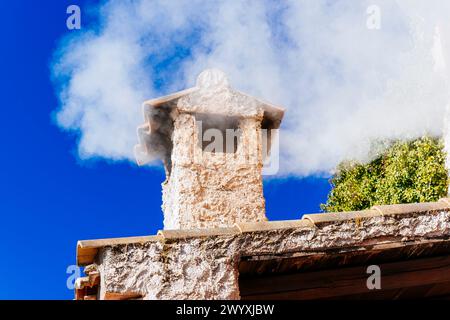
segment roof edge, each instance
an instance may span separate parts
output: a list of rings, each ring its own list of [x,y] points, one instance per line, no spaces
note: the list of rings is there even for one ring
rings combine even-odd
[[[198,90],[200,89],[197,87],[194,87],[183,90],[167,95],[161,97],[148,100],[147,100],[143,102],[143,106],[149,105],[150,106],[155,107],[159,107],[167,103],[172,102],[181,98],[189,94]]]
[[[251,223],[237,223],[233,227],[225,228],[198,229],[186,230],[160,230],[157,235],[149,236],[88,240],[77,241],[77,264],[81,266],[85,266],[93,263],[100,248],[111,246],[133,244],[142,244],[152,242],[159,242],[179,240],[193,238],[224,236],[232,236],[252,232],[258,232],[287,229],[308,228],[319,228],[324,225],[349,221],[358,221],[369,218],[402,215],[421,214],[433,212],[446,211],[450,211],[450,198],[443,198],[436,202],[384,205],[375,206],[371,209],[359,211],[309,214],[304,215],[302,219],[297,220],[275,221],[267,221]]]

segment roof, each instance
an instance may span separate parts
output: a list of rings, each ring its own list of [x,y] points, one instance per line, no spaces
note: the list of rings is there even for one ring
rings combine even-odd
[[[405,204],[385,205],[375,206],[368,210],[348,212],[311,214],[307,214],[298,220],[249,223],[239,223],[230,228],[199,229],[191,230],[165,230],[159,231],[157,235],[150,236],[79,241],[77,245],[77,264],[83,266],[94,263],[98,253],[102,248],[133,244],[142,244],[152,242],[159,242],[163,243],[181,241],[181,240],[210,237],[237,236],[242,236],[248,233],[259,233],[266,234],[269,238],[272,231],[303,229],[323,229],[327,228],[333,231],[328,233],[330,237],[336,237],[343,228],[348,228],[343,223],[348,222],[352,222],[357,225],[362,224],[364,220],[375,218],[377,217],[386,218],[379,221],[379,227],[386,227],[385,238],[389,235],[389,226],[393,222],[387,218],[402,218],[414,215],[419,215],[425,218],[430,214],[450,211],[450,198],[443,198],[436,202]],[[412,230],[418,234],[411,236],[421,239],[422,235],[421,230]],[[345,241],[344,244],[337,244],[339,249],[346,249]],[[396,243],[401,246],[401,242],[390,241],[391,245]],[[443,238],[448,237],[448,234],[437,235]],[[386,243],[380,240],[380,244],[386,245]],[[434,228],[431,223],[429,228]],[[412,228],[415,226],[408,226]]]

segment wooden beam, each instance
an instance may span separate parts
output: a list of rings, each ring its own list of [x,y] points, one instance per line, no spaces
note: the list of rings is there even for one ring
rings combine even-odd
[[[240,277],[253,277],[257,275],[263,275],[283,274],[299,272],[309,272],[328,269],[336,269],[361,265],[380,264],[428,257],[450,255],[450,240],[434,239],[428,239],[411,242],[400,242],[402,241],[375,244],[351,248],[335,248],[324,251],[307,251],[278,255],[270,255],[241,257],[239,265],[239,271]]]
[[[376,292],[368,289],[366,283],[369,276],[366,272],[368,266],[357,266],[338,269],[310,272],[302,272],[293,274],[257,277],[240,279],[240,290],[242,299],[320,299]],[[427,258],[380,264],[381,274],[381,286],[383,291],[446,283],[450,283],[450,256],[441,256],[439,257]],[[450,291],[450,286],[446,286],[439,291],[440,295]]]
[[[103,300],[133,300],[142,299],[142,295],[138,293],[130,292],[122,293],[106,292],[103,298]]]

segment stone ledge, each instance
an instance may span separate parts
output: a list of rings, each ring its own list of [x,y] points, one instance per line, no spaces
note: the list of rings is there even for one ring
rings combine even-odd
[[[389,216],[407,214],[417,214],[429,212],[435,212],[445,210],[449,210],[450,208],[446,200],[442,199],[438,202],[418,203],[405,204],[385,205],[380,205],[372,207],[372,209],[377,211],[383,216]]]
[[[450,206],[450,198],[441,198],[438,202],[446,204],[449,208]]]
[[[304,215],[303,219],[297,220],[248,223],[237,223],[234,227],[226,228],[201,229],[187,230],[165,230],[159,231],[157,236],[150,236],[106,239],[79,241],[77,245],[77,264],[81,266],[85,266],[93,263],[100,248],[111,246],[131,244],[142,244],[150,242],[167,241],[171,242],[183,239],[202,238],[225,236],[235,236],[240,234],[291,229],[321,228],[328,225],[341,223],[349,221],[359,222],[368,219],[378,217],[432,213],[443,211],[450,211],[450,198],[442,198],[438,202],[424,203],[385,205],[375,206],[369,210],[349,212],[310,214]]]
[[[194,238],[214,237],[218,236],[231,235],[235,235],[240,233],[240,230],[236,227],[232,227],[230,228],[220,228],[202,229],[180,230],[160,230],[157,235],[161,236],[164,240],[174,240]]]
[[[357,221],[371,218],[376,217],[382,215],[376,210],[365,210],[363,211],[341,212],[333,213],[311,214],[304,215],[302,219],[310,221],[317,227],[319,227],[322,225],[353,220]]]
[[[273,230],[291,229],[304,228],[313,228],[314,224],[307,220],[288,220],[286,221],[277,221],[267,222],[245,223],[237,223],[236,226],[241,233],[256,232],[268,231]]]

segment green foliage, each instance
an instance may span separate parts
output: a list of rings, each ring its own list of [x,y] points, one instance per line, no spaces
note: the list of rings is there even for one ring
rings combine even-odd
[[[443,146],[443,142],[439,139],[425,137],[415,140],[406,142],[402,141],[393,142],[377,157],[371,162],[367,164],[358,163],[353,161],[347,161],[340,164],[331,180],[333,188],[328,197],[327,203],[321,206],[323,211],[332,212],[363,210],[379,204],[391,204],[436,201],[447,194],[448,178],[445,162],[446,155]]]

